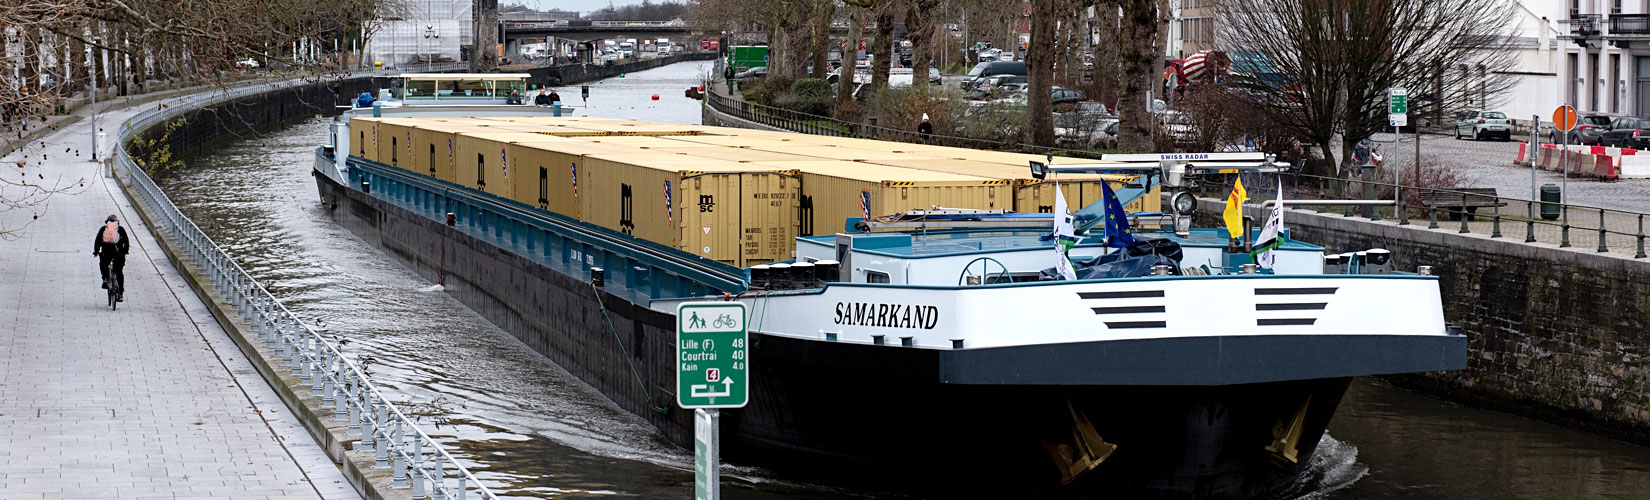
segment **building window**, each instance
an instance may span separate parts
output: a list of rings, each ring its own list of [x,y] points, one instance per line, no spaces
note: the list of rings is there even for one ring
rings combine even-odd
[[[866,270],[866,283],[890,283],[890,276],[888,273],[871,270]]]

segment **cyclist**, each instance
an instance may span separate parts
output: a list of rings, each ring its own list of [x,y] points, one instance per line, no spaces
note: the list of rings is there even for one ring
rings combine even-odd
[[[123,269],[125,261],[125,257],[129,251],[129,241],[123,227],[120,226],[116,215],[111,214],[100,228],[94,241],[94,250],[93,255],[99,257],[99,271],[103,278],[103,288],[107,289],[112,276],[121,292],[116,297],[117,302],[123,301],[124,281]]]

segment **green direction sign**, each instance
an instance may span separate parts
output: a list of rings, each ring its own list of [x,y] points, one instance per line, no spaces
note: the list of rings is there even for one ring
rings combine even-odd
[[[745,406],[748,402],[749,388],[747,349],[746,306],[739,302],[692,302],[680,304],[677,311],[677,397],[679,406],[686,408],[736,408]]]
[[[1401,88],[1391,88],[1389,91],[1389,114],[1407,114],[1407,89]]]

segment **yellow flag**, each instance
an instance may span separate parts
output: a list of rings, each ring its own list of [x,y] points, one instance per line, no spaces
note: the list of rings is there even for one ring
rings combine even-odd
[[[1237,179],[1232,190],[1227,199],[1223,216],[1229,234],[1233,238],[1237,238],[1243,235],[1242,205],[1248,198],[1246,192],[1241,183],[1241,179]]]

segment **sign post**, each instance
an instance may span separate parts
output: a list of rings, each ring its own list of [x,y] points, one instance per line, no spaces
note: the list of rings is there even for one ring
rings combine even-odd
[[[1555,128],[1561,131],[1561,168],[1562,172],[1560,196],[1559,200],[1563,218],[1561,226],[1563,231],[1560,247],[1569,247],[1568,232],[1569,228],[1567,214],[1567,183],[1568,165],[1567,161],[1568,153],[1568,133],[1577,126],[1577,117],[1575,107],[1568,105],[1561,105],[1554,111],[1553,118]]]
[[[695,409],[695,500],[719,500],[719,408],[737,408],[745,406],[749,400],[747,311],[745,304],[738,302],[691,302],[680,304],[677,311],[677,401],[682,408]]]

